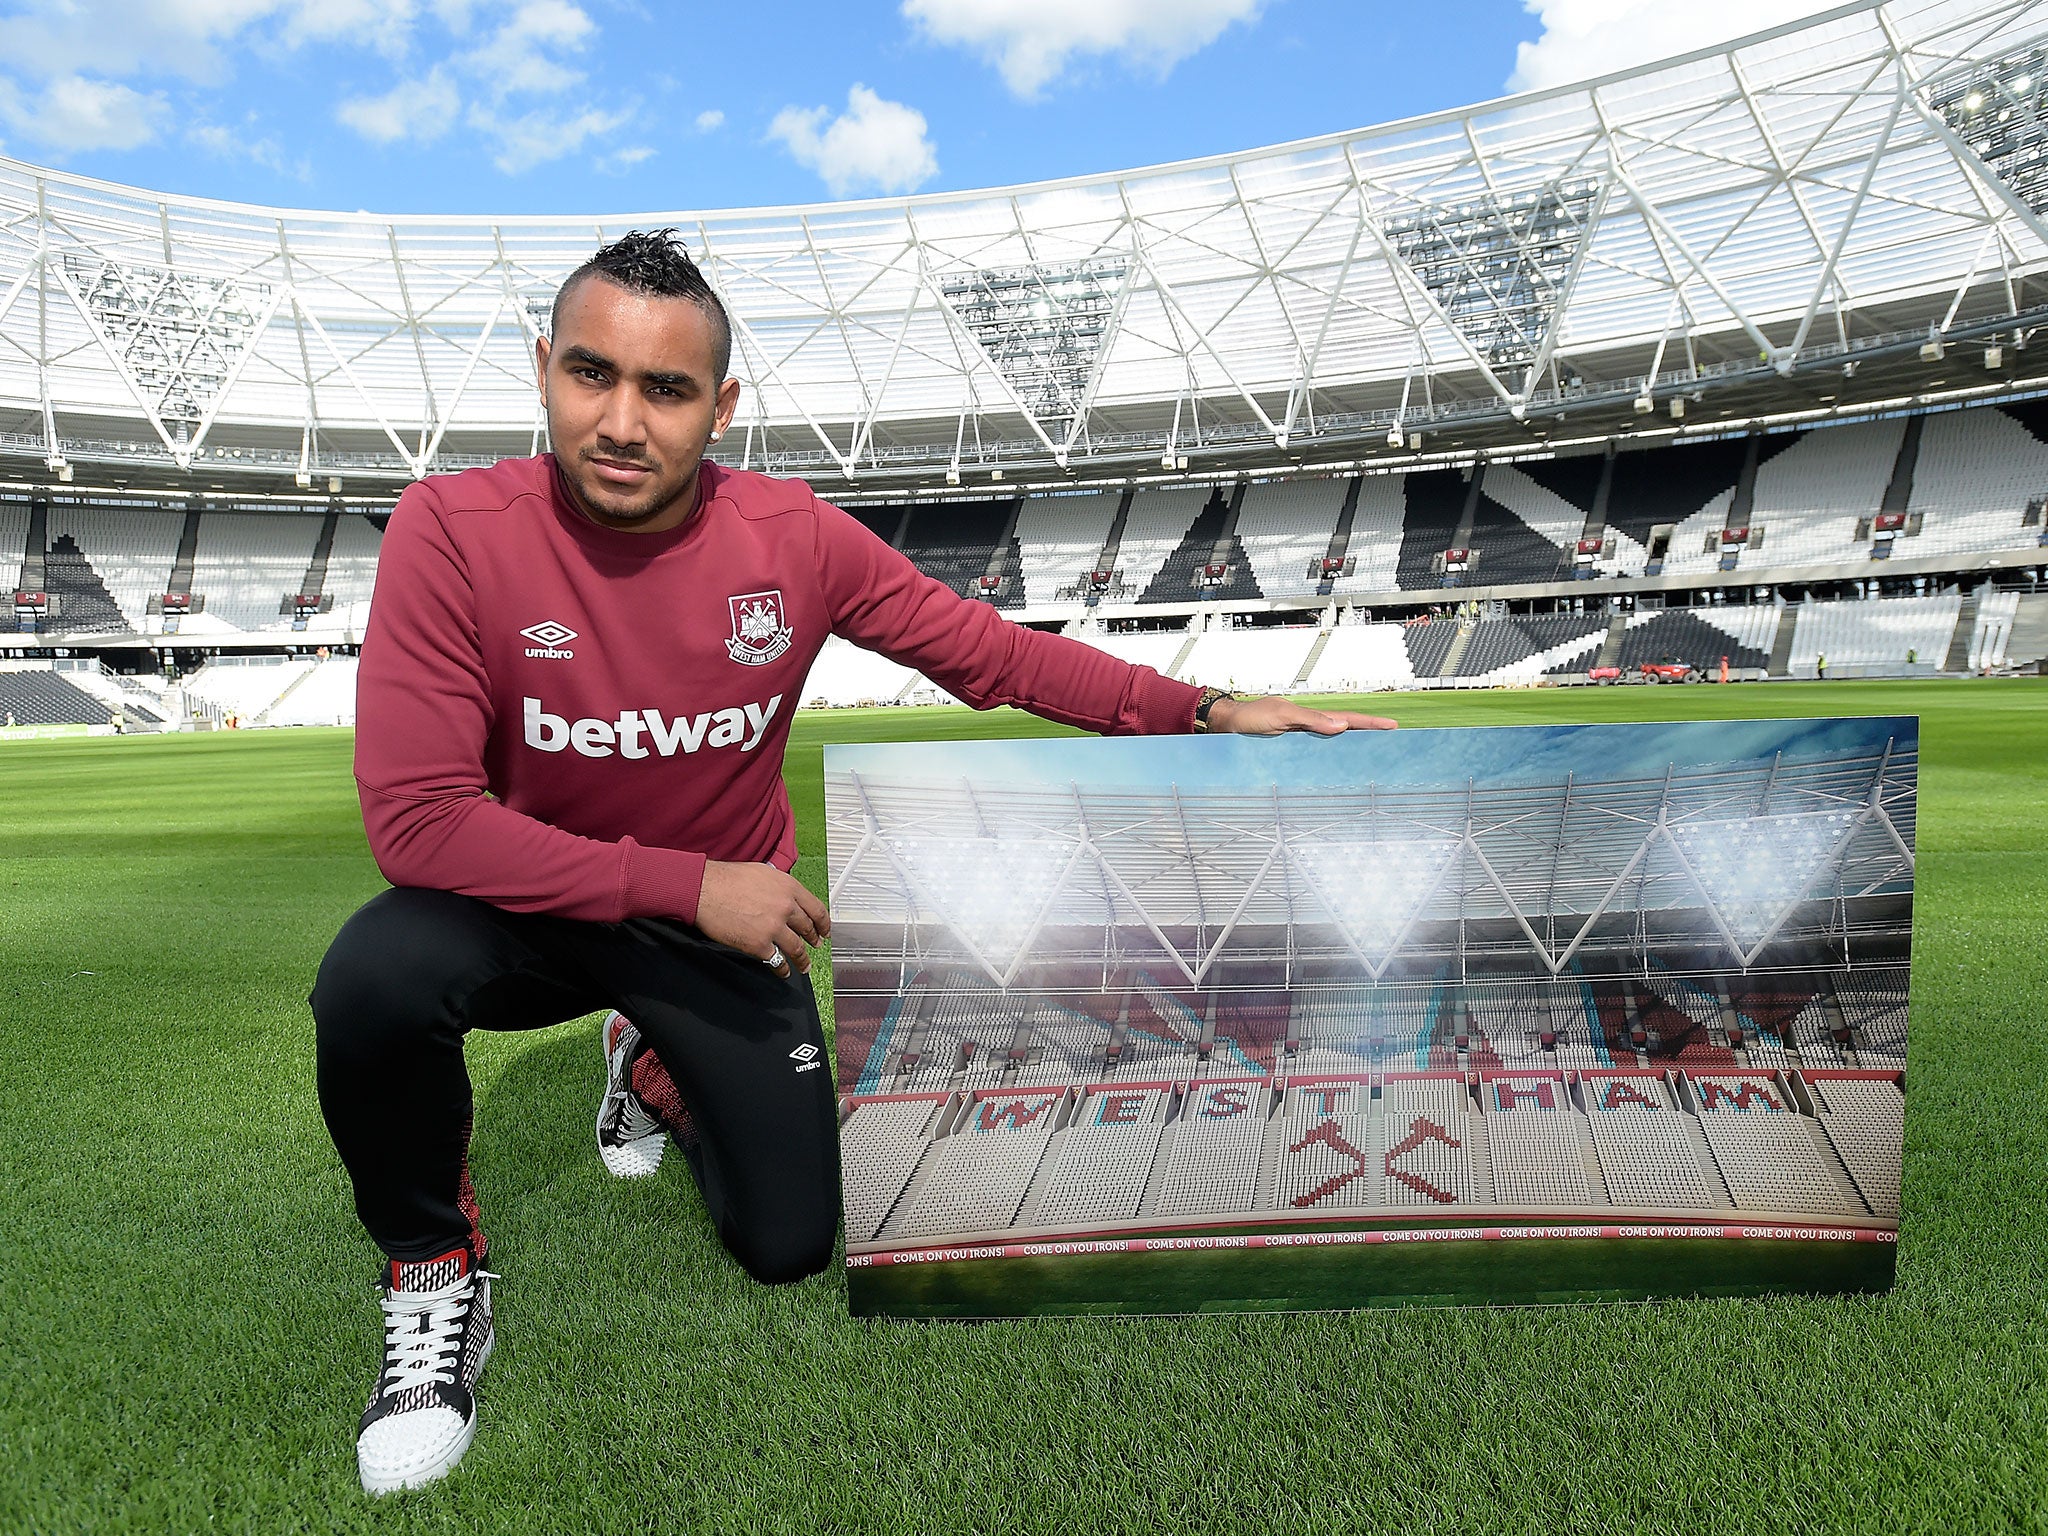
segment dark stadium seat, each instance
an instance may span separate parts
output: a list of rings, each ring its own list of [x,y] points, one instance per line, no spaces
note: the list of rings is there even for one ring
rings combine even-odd
[[[1770,658],[1762,651],[1740,645],[1730,634],[1682,609],[1669,609],[1624,632],[1618,661],[1625,671],[1667,659],[1688,662],[1707,675],[1717,671],[1721,656],[1727,656],[1731,668],[1764,668]]]
[[[1515,513],[1482,493],[1477,508],[1469,542],[1477,557],[1468,585],[1551,582],[1568,577],[1572,554],[1533,529]]]
[[[1457,668],[1457,676],[1480,676],[1525,658],[1534,651],[1524,632],[1510,620],[1492,619],[1480,622],[1475,628]]]
[[[1444,584],[1436,563],[1455,538],[1468,491],[1468,476],[1453,469],[1409,474],[1405,482],[1405,512],[1397,574],[1398,586],[1404,590],[1437,590]]]
[[[2048,444],[2048,400],[2035,398],[2028,400],[2007,403],[1998,407],[2004,414],[2024,427],[2036,438]]]
[[[1604,465],[1604,456],[1599,453],[1545,460],[1527,460],[1517,463],[1516,468],[1538,484],[1581,511],[1590,514],[1595,504]]]
[[[107,725],[114,710],[56,673],[46,671],[0,671],[0,720],[11,714],[17,725],[86,724]]]
[[[1456,620],[1438,619],[1427,623],[1411,624],[1403,628],[1402,635],[1415,676],[1424,679],[1437,677],[1461,627]]]
[[[1004,501],[921,507],[913,511],[900,548],[919,568],[964,596],[977,595],[980,579],[987,570],[1014,519],[1016,502]],[[1004,562],[1014,571],[1021,569],[1012,539]],[[1016,581],[1013,602],[998,601],[998,606],[1022,606],[1021,581]]]
[[[68,533],[53,541],[45,556],[45,590],[58,601],[58,611],[47,623],[47,632],[55,634],[90,634],[127,632],[131,627],[82,549]]]
[[[1221,585],[1204,585],[1195,580],[1201,568],[1218,561],[1217,546],[1229,516],[1229,503],[1221,489],[1213,493],[1179,544],[1144,589],[1139,601],[1146,603],[1183,603],[1200,600],[1258,601],[1264,597],[1245,552],[1234,536],[1226,543],[1220,559],[1228,571]]]
[[[1742,439],[1641,449],[1625,447],[1617,454],[1605,524],[1646,546],[1653,526],[1683,522],[1721,493],[1736,487],[1747,450]]]

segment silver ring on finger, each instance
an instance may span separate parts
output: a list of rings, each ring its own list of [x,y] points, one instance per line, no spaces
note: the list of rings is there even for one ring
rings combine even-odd
[[[764,962],[770,968],[778,971],[788,965],[788,960],[779,946],[773,946],[770,955]]]

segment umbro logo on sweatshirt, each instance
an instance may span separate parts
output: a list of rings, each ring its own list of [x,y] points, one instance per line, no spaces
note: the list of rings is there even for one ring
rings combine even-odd
[[[576,631],[556,621],[548,620],[528,627],[520,631],[521,636],[535,643],[524,651],[528,658],[559,659],[573,659],[574,652],[562,647],[579,637]]]
[[[544,710],[539,698],[523,698],[524,741],[529,746],[550,754],[572,748],[582,756],[598,759],[615,755],[629,759],[695,754],[699,749],[738,746],[744,754],[758,746],[784,697],[778,693],[767,701],[688,716],[665,717],[658,709],[623,710],[613,719],[583,717],[573,720]]]

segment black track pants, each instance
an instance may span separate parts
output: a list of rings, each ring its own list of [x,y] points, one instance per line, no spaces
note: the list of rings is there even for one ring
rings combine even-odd
[[[423,1260],[480,1237],[466,1169],[473,1098],[462,1051],[466,1031],[541,1028],[609,1006],[633,1019],[674,1079],[700,1134],[699,1180],[719,1238],[753,1277],[774,1284],[821,1271],[830,1259],[839,1213],[837,1119],[818,1015],[808,977],[786,978],[678,922],[641,918],[614,925],[508,912],[473,898],[440,891],[394,888],[373,899],[345,924],[323,961],[311,999],[317,1027],[319,1090],[324,1117],[353,1183],[358,1214],[374,1241],[394,1260]],[[592,1105],[600,1089],[593,1052]]]

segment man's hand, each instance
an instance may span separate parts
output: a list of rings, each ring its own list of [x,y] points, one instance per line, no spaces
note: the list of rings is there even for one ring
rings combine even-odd
[[[706,936],[766,963],[779,951],[784,958],[775,974],[786,977],[794,970],[808,973],[812,959],[808,950],[830,935],[828,908],[798,880],[769,864],[706,861],[696,925]]]
[[[1209,731],[1266,736],[1301,730],[1327,736],[1339,734],[1347,730],[1381,730],[1398,728],[1393,719],[1347,712],[1324,711],[1307,708],[1282,697],[1270,696],[1247,699],[1220,699],[1211,706],[1208,718]]]

